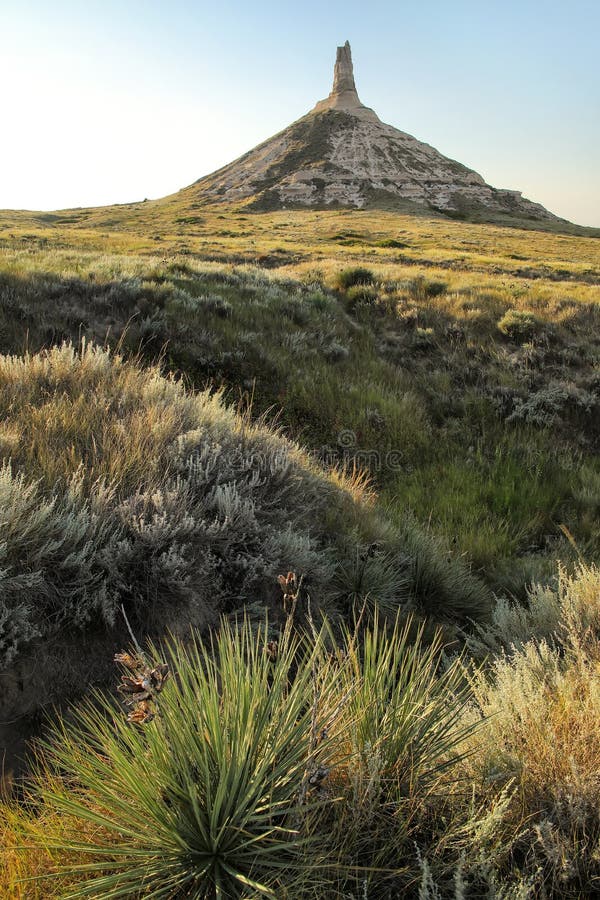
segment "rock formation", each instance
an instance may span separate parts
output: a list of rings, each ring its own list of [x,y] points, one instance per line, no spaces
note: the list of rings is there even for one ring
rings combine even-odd
[[[314,113],[332,109],[345,111],[361,119],[379,123],[379,119],[373,110],[363,105],[359,99],[355,84],[350,44],[347,40],[343,47],[338,47],[334,72],[334,78],[332,90],[328,98],[317,103],[312,112]]]
[[[497,189],[487,184],[480,175],[410,135],[380,121],[375,112],[361,103],[355,85],[350,44],[346,42],[337,52],[332,92],[307,114],[284,130],[235,161],[186,189],[196,200],[212,202],[244,201],[253,209],[269,209],[290,207],[379,207],[404,211],[432,210],[454,217],[484,221],[524,220],[542,222],[562,221],[538,204],[523,198],[519,191]]]

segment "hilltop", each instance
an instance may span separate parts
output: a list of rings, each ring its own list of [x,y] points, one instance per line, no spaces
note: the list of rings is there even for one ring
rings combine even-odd
[[[355,85],[350,45],[347,41],[337,52],[332,92],[305,116],[275,136],[218,171],[201,179],[185,191],[186,196],[202,202],[245,202],[253,209],[312,207],[388,208],[403,211],[433,211],[456,218],[495,221],[525,220],[539,224],[568,224],[542,207],[522,197],[520,191],[494,189],[477,173],[410,135],[382,122],[374,111],[361,103]]]
[[[374,110],[361,103],[356,87],[350,46],[348,42],[337,50],[332,89],[328,97],[320,101],[308,113],[239,158],[172,195],[156,200],[87,209],[72,209],[46,213],[0,211],[6,222],[15,218],[20,224],[97,225],[133,230],[201,224],[204,215],[236,211],[248,214],[280,210],[369,210],[421,217],[484,223],[593,237],[600,235],[600,229],[576,226],[523,196],[520,190],[500,189],[486,183],[480,174],[409,134],[381,121]]]

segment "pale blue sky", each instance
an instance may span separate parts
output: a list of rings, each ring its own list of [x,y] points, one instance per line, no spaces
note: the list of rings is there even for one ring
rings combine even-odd
[[[0,146],[0,207],[48,209],[124,202],[169,194],[226,163],[300,117],[329,92],[336,45],[351,40],[359,95],[383,119],[480,172],[491,185],[515,189],[579,224],[600,226],[600,4],[588,0],[555,3],[530,0],[430,2],[327,0],[294,3],[170,0],[0,0],[0,82],[3,130]]]

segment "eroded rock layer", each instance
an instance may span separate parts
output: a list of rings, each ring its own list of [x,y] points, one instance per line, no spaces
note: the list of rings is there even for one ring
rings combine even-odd
[[[408,208],[422,207],[465,218],[499,215],[538,220],[558,220],[541,205],[523,198],[519,191],[497,189],[487,184],[479,174],[410,135],[380,121],[375,112],[361,103],[355,85],[350,46],[348,42],[337,51],[332,92],[316,105],[313,110],[281,132],[225,167],[195,183],[191,189],[198,198],[207,201],[249,201],[254,208],[317,207],[361,207]]]

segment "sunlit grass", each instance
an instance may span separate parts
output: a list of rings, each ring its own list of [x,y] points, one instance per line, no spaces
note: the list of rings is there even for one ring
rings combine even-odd
[[[14,351],[84,334],[91,340],[113,342],[151,362],[161,355],[165,365],[197,386],[223,385],[258,414],[270,410],[291,435],[322,456],[349,457],[337,439],[353,441],[358,464],[366,467],[384,498],[432,527],[496,584],[509,558],[560,541],[559,524],[566,523],[591,548],[596,532],[590,512],[595,499],[578,491],[578,466],[594,466],[588,435],[573,429],[566,406],[562,426],[533,431],[526,420],[507,423],[512,408],[541,383],[582,384],[587,403],[597,360],[599,253],[597,239],[361,211],[247,213],[242,209],[205,208],[173,229],[174,220],[187,218],[169,203],[73,213],[79,223],[46,225],[39,219],[30,239],[15,216],[0,256],[5,279],[4,349]],[[347,295],[331,293],[341,270],[358,266],[371,272],[378,303],[349,312]],[[533,316],[533,335],[509,336],[498,327],[507,315]],[[71,425],[51,408],[47,420],[72,431],[72,459],[91,456],[77,433],[77,415]],[[130,474],[133,481],[144,467],[146,422],[141,411],[129,423],[140,435],[140,455]],[[7,423],[0,444],[15,448],[16,431]],[[591,409],[577,424],[592,432],[595,413]],[[121,467],[116,456],[114,465],[104,464],[112,478]],[[514,449],[496,456],[496,448],[507,443]],[[102,227],[103,217],[112,217],[110,231]],[[150,234],[149,222],[166,227]]]

